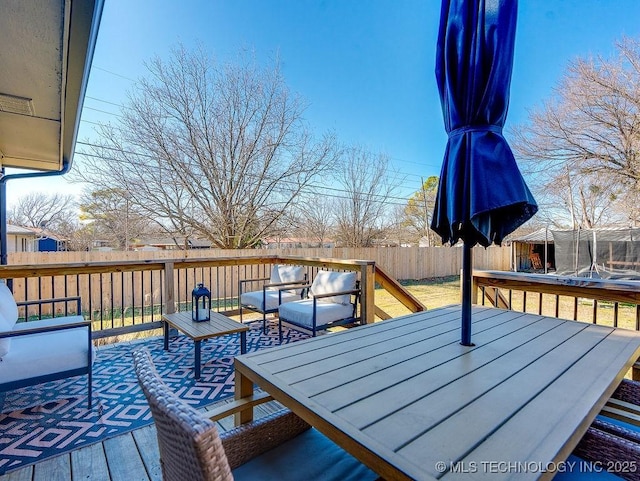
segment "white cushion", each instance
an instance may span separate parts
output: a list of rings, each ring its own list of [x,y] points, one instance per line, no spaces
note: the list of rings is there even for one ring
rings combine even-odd
[[[313,299],[306,299],[298,301],[282,304],[279,308],[279,317],[286,321],[311,329],[313,326]],[[336,321],[352,317],[353,313],[353,304],[346,305],[330,302],[317,302],[316,309],[316,328],[320,327]]]
[[[357,272],[342,272],[322,271],[317,272],[310,289],[310,293],[314,295],[353,290],[356,288]],[[323,298],[322,301],[327,302],[339,303],[345,305],[350,304],[350,295]]]
[[[274,284],[279,283],[281,282],[279,272],[279,267],[277,264],[272,267],[270,278],[269,280],[269,284]],[[266,289],[273,290],[277,290],[277,288],[275,287],[270,287]]]
[[[38,334],[13,337],[11,349],[2,359],[2,369],[0,369],[0,383],[16,381],[78,368],[86,367],[89,347],[87,328],[82,326],[77,328]],[[18,324],[19,330],[61,324],[65,324],[73,321],[82,320],[82,316],[70,316]],[[94,352],[93,345],[91,345],[91,358],[93,362]]]
[[[0,338],[0,359],[2,359],[9,351],[11,343],[12,338]],[[0,332],[8,332],[12,331],[13,327],[6,319],[1,313],[0,316]]]
[[[13,295],[4,281],[0,282],[0,314],[8,321],[12,328],[16,324],[18,317],[18,309]]]
[[[252,306],[261,312],[271,312],[277,310],[279,303],[279,295],[278,291],[268,290],[264,291],[264,294],[266,298],[266,304],[263,300],[263,291],[252,291],[241,294],[241,304],[244,306]],[[297,300],[300,300],[300,295],[287,291],[282,291],[282,302],[289,302]]]
[[[304,266],[280,265],[276,267],[279,274],[280,282],[293,282],[300,281],[304,280]]]
[[[273,265],[269,282],[271,284],[278,283],[304,281],[304,266],[280,265]],[[297,289],[291,291],[300,295],[302,289]],[[278,290],[278,287],[268,287],[267,290]]]
[[[304,281],[305,277],[304,268],[303,266],[281,265],[277,266],[279,274],[280,282],[293,282]],[[300,296],[302,289],[295,289],[288,292],[294,292]]]

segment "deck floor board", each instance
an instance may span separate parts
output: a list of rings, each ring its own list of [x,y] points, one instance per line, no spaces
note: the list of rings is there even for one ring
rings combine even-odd
[[[73,480],[102,481],[110,481],[107,462],[104,449],[102,443],[98,443],[71,452],[70,456],[72,472],[71,475]]]
[[[156,435],[155,425],[153,424],[110,439],[82,448],[0,476],[0,481],[161,481],[162,479]],[[283,406],[273,401],[256,407],[255,418],[259,418],[279,410]],[[233,428],[233,416],[217,422],[218,428],[223,432]],[[203,409],[203,415],[215,405]],[[217,404],[228,403],[230,399]]]

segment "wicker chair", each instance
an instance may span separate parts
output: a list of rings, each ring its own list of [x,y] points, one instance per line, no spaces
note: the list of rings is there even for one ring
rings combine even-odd
[[[627,380],[623,380],[605,407],[589,428],[574,451],[574,455],[583,460],[594,463],[595,469],[599,473],[589,473],[589,479],[594,478],[598,475],[604,479],[614,474],[620,478],[632,481],[640,481],[640,427],[637,413],[640,412],[640,383]],[[557,479],[583,479],[588,475],[575,472],[573,476],[565,475]]]
[[[276,480],[371,480],[380,479],[375,474],[294,414],[286,409],[220,434],[212,420],[228,416],[239,410],[243,403],[237,401],[237,409],[224,406],[208,418],[178,398],[160,378],[147,349],[143,348],[133,352],[134,364],[139,383],[148,401],[156,426],[163,481],[183,481]],[[251,404],[271,400],[267,395],[258,400],[251,400]]]

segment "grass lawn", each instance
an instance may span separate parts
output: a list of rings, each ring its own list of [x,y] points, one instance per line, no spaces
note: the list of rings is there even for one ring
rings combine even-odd
[[[449,276],[451,277],[418,280],[400,281],[403,286],[429,309],[460,303],[460,282],[458,276]],[[381,288],[377,288],[375,292],[375,299],[376,305],[391,316],[397,317],[411,313],[410,311],[401,304],[387,292]]]

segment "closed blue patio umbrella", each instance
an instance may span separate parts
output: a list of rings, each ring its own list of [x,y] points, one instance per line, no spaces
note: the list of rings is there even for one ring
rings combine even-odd
[[[518,168],[511,150],[502,133],[507,114],[514,50],[517,9],[517,0],[442,0],[436,60],[436,75],[442,106],[445,127],[448,137],[431,228],[441,236],[443,243],[455,244],[461,239],[464,243],[463,254],[462,345],[471,345],[471,249],[476,243],[486,247],[494,243],[500,245],[504,237],[528,220],[537,212],[538,207]]]

